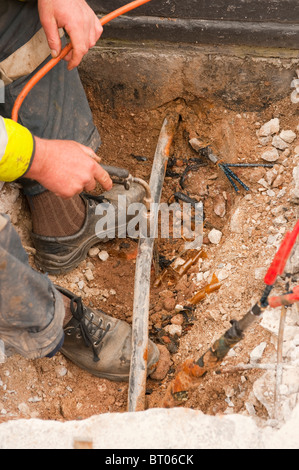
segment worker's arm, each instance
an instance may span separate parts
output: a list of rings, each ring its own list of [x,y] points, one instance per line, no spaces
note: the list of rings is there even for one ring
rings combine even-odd
[[[79,65],[83,57],[96,43],[100,37],[103,31],[100,21],[94,12],[84,0],[38,0],[38,4],[40,20],[46,34],[50,48],[52,52],[52,56],[55,57],[61,52],[61,41],[58,29],[63,27],[70,37],[73,48],[71,52],[65,58],[68,62],[68,68],[71,70]]]
[[[105,191],[111,189],[112,185],[111,179],[107,172],[93,159],[95,155],[93,150],[74,141],[41,139],[33,136],[28,129],[11,120],[0,117],[0,181],[11,182],[23,176],[37,181],[50,191],[63,198],[69,198],[84,191],[93,191],[98,181]]]
[[[28,170],[32,162],[35,151],[35,142],[33,137],[29,130],[11,120],[0,117],[0,181],[10,182],[15,180],[24,175]]]

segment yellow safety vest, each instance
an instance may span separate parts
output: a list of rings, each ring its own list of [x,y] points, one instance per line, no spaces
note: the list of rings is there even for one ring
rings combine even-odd
[[[33,157],[34,157],[35,145],[33,136],[29,130],[23,126],[9,119],[5,119],[0,116],[0,181],[7,182],[12,182],[23,176],[29,170]]]

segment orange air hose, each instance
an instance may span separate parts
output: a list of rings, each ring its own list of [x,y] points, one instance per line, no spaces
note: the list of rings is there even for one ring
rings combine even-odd
[[[23,102],[31,90],[59,61],[66,57],[68,53],[72,50],[72,45],[70,42],[61,52],[58,57],[52,59],[33,76],[25,86],[17,98],[14,105],[12,112],[12,120],[16,122],[18,121],[18,116],[20,108]],[[102,26],[103,26],[112,20],[142,5],[152,0],[136,0],[114,11],[100,19]]]

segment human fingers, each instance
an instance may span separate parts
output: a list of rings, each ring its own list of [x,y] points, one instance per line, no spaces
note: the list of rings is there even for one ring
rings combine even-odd
[[[103,188],[104,190],[108,191],[112,189],[113,183],[108,173],[99,165],[98,164],[95,170],[94,175],[94,176],[97,182],[98,181]]]
[[[54,15],[51,9],[44,5],[39,12],[40,16],[40,20],[46,35],[49,47],[51,51],[51,55],[56,58],[61,52],[61,41],[60,37],[57,23]]]
[[[90,28],[90,48],[94,47],[101,36],[103,32],[103,28],[101,23],[99,19],[95,16],[94,19],[94,27],[92,28]]]
[[[85,184],[83,189],[87,192],[89,192],[93,191],[96,187],[96,182],[94,178],[92,178],[89,182]]]

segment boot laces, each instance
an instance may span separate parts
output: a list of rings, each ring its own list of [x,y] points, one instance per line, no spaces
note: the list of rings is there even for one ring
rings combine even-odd
[[[109,322],[105,328],[102,327],[103,323],[102,317],[97,325],[93,320],[95,314],[91,313],[90,318],[87,318],[87,311],[83,304],[81,297],[74,297],[71,301],[70,308],[71,312],[74,317],[78,322],[78,328],[79,328],[86,346],[91,347],[93,352],[94,358],[93,357],[94,362],[98,362],[100,360],[99,355],[103,340],[110,329],[111,325]]]

